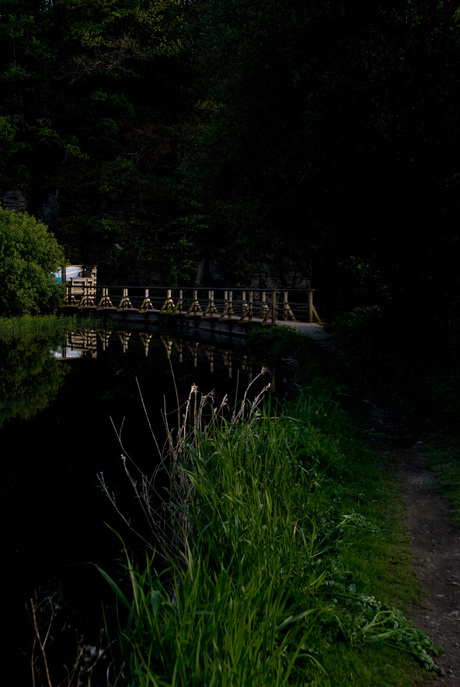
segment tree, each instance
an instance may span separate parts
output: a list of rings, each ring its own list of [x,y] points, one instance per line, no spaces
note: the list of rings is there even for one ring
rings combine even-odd
[[[54,274],[64,263],[64,255],[56,240],[45,225],[26,213],[21,213],[0,208],[0,315],[5,316],[17,316],[27,314],[35,314],[52,311],[59,305],[63,296],[62,287],[55,281]]]
[[[314,285],[323,295],[333,281],[337,282],[329,300],[336,305],[338,274],[348,265],[364,264],[379,274],[405,312],[421,303],[420,292],[435,270],[442,275],[455,228],[446,216],[455,217],[454,197],[458,168],[458,134],[455,125],[460,113],[458,82],[460,70],[460,44],[451,20],[455,5],[441,1],[428,4],[417,0],[324,2],[297,0],[257,3],[248,0],[208,1],[195,4],[196,21],[190,23],[194,36],[194,59],[202,117],[182,165],[186,190],[193,200],[192,211],[209,216],[206,245],[219,249],[234,246],[235,253],[261,257],[262,262],[278,261],[281,254],[313,266]],[[427,224],[436,228],[436,245],[426,247],[419,230]],[[347,293],[346,307],[352,306],[350,287],[354,274],[347,268],[347,282],[338,286]]]
[[[138,235],[147,247],[162,246],[165,241],[157,235],[174,221],[169,180],[173,174],[177,143],[177,128],[182,125],[187,98],[182,85],[188,74],[180,38],[181,16],[186,10],[175,0],[0,0],[0,195],[6,191],[20,189],[28,199],[30,213],[41,219],[47,218],[50,228],[72,262],[99,262],[100,274],[104,279],[104,259],[111,279],[116,275],[124,282],[126,276],[151,270],[151,254],[135,250]],[[49,197],[57,199],[52,217],[46,210]],[[105,250],[115,242],[124,249],[116,253]],[[157,250],[153,262],[161,267],[164,263]]]

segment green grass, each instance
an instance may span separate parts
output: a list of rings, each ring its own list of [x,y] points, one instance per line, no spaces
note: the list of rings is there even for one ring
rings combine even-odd
[[[267,685],[338,686],[413,686],[421,668],[432,671],[437,650],[429,639],[407,620],[402,612],[417,595],[406,534],[400,525],[401,503],[398,483],[377,457],[364,447],[350,418],[339,406],[340,391],[326,379],[320,385],[318,369],[313,387],[305,383],[293,398],[275,406],[259,397],[251,403],[246,399],[236,409],[216,408],[194,388],[184,408],[181,426],[170,433],[169,449],[163,460],[170,477],[167,518],[152,509],[152,484],[144,477],[131,480],[146,512],[156,550],[137,563],[126,550],[126,584],[121,587],[106,576],[120,602],[118,628],[107,626],[114,646],[113,684],[174,686],[217,685],[262,687]]]
[[[446,434],[441,437],[434,437],[425,443],[424,448],[427,456],[428,464],[434,472],[436,476],[438,485],[442,493],[449,501],[453,510],[452,515],[452,522],[456,527],[460,526],[460,446],[458,438],[450,436]]]
[[[0,318],[0,340],[6,342],[16,339],[23,340],[27,338],[47,338],[66,332],[93,328],[98,324],[97,320],[90,318],[80,318],[76,316],[69,317],[52,315],[44,316],[33,316],[27,315],[22,317]]]

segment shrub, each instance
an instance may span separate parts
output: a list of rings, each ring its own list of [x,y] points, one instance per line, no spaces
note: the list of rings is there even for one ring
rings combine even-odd
[[[64,255],[56,240],[44,224],[28,214],[0,208],[0,316],[13,316],[53,311],[59,304],[63,296],[62,287],[54,280],[54,272],[64,264]]]

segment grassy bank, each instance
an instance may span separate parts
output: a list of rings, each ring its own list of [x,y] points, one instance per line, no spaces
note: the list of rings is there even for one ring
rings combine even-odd
[[[460,378],[458,321],[453,317],[436,326],[428,319],[395,322],[389,314],[376,307],[357,309],[338,318],[328,326],[329,333],[345,353],[349,361],[359,366],[371,384],[381,393],[387,404],[397,412],[411,430],[414,440],[422,441],[429,464],[436,474],[440,490],[452,505],[454,525],[460,525],[460,452],[459,448]]]
[[[98,325],[98,320],[90,318],[80,318],[76,316],[69,317],[52,315],[42,316],[33,316],[27,315],[22,317],[0,318],[0,341],[8,342],[18,339],[25,340],[28,338],[35,339],[39,338],[44,339],[62,335],[63,333],[85,329],[90,329]]]
[[[433,669],[436,650],[429,639],[404,618],[404,609],[417,595],[405,533],[400,526],[401,503],[398,483],[378,458],[362,445],[355,421],[343,408],[344,390],[325,374],[318,352],[296,334],[277,333],[263,334],[257,345],[274,364],[284,365],[297,391],[279,403],[250,394],[233,409],[193,390],[182,409],[179,427],[171,431],[162,467],[169,477],[169,490],[162,509],[153,510],[153,485],[144,475],[131,479],[151,530],[144,560],[135,559],[125,548],[126,563],[123,583],[107,577],[118,598],[118,630],[109,623],[108,629],[113,645],[112,683],[137,686],[202,685],[256,686],[279,685],[407,686],[415,684],[419,671]],[[126,466],[133,476],[136,467]]]

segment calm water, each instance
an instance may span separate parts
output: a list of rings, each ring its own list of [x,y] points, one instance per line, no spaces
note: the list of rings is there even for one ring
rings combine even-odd
[[[89,561],[116,573],[120,551],[119,542],[109,529],[107,522],[124,536],[130,536],[101,490],[97,475],[101,471],[125,508],[135,516],[135,504],[130,496],[120,459],[121,450],[113,426],[123,427],[123,443],[126,451],[148,471],[156,465],[157,456],[143,411],[138,386],[159,440],[163,438],[162,408],[166,407],[173,415],[177,406],[169,359],[172,364],[181,402],[186,399],[192,382],[204,393],[215,389],[218,400],[227,392],[232,400],[261,369],[247,359],[243,348],[198,343],[179,339],[162,341],[157,335],[142,338],[136,331],[125,335],[113,332],[104,336],[89,335],[73,341],[72,346],[51,349],[47,343],[0,347],[2,365],[0,375],[0,433],[1,447],[0,470],[0,497],[4,582],[1,604],[2,618],[8,618],[9,644],[3,646],[9,661],[13,658],[19,669],[18,684],[32,684],[23,651],[27,652],[33,635],[24,606],[38,589],[47,594],[59,590],[69,612],[70,621],[93,643],[101,623],[101,599],[108,595],[107,585]],[[61,661],[66,650],[57,648],[56,653]]]

